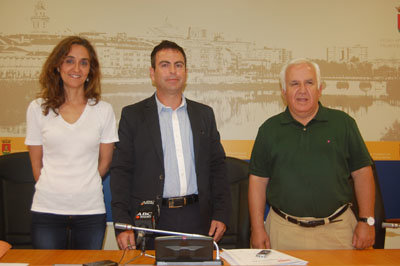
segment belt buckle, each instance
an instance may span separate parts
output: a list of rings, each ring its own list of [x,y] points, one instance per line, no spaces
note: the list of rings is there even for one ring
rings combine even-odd
[[[168,208],[180,208],[186,205],[186,199],[185,197],[181,198],[183,197],[177,197],[173,198],[169,198],[168,201]],[[174,204],[179,200],[182,200],[183,203],[179,205]]]
[[[314,227],[322,225],[323,225],[326,223],[322,220],[312,220],[310,221],[299,221],[299,224],[305,227]]]

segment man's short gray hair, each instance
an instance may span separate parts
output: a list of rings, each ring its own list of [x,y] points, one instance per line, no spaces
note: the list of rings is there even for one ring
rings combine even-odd
[[[307,64],[313,67],[316,73],[317,83],[318,88],[320,87],[321,83],[320,73],[320,69],[318,64],[314,62],[304,58],[297,58],[299,59],[294,59],[290,61],[285,65],[283,67],[280,73],[280,82],[283,90],[286,91],[286,72],[289,67],[293,65],[306,64]]]

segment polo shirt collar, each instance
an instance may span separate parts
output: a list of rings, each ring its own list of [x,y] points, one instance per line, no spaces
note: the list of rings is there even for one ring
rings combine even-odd
[[[157,96],[157,92],[155,95],[155,98],[157,106],[158,114],[160,114],[164,109],[164,111],[169,109],[173,110],[171,109],[173,108],[166,106],[160,102]],[[185,98],[183,94],[182,95],[182,100],[180,105],[176,110],[183,108],[183,109],[187,109],[187,103]]]
[[[313,120],[322,121],[327,121],[329,120],[328,113],[328,109],[324,107],[321,103],[322,102],[318,102],[319,106],[318,112],[317,113],[313,119]]]
[[[326,108],[322,105],[320,101],[318,102],[319,108],[317,113],[314,117],[310,122],[314,120],[319,121],[328,121],[328,117],[327,108]],[[298,121],[293,118],[290,112],[288,107],[287,106],[281,117],[281,124],[287,124],[295,122],[298,123]]]

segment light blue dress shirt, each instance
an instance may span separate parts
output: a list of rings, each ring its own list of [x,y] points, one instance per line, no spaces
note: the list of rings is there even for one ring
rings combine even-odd
[[[193,138],[190,121],[187,110],[187,104],[184,96],[182,94],[182,103],[175,111],[161,103],[156,96],[156,100],[158,111],[161,134],[164,160],[165,178],[163,196],[165,198],[189,195],[192,194],[198,194],[196,171],[195,170],[195,163],[193,143]],[[178,165],[177,152],[174,136],[173,119],[173,112],[176,112],[179,123],[179,125],[182,147],[187,188],[186,189],[186,193],[181,194],[181,184]]]

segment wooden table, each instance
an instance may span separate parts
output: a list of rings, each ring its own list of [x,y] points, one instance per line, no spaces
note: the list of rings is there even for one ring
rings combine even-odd
[[[400,249],[376,250],[339,250],[283,251],[285,253],[307,261],[311,265],[400,265]],[[18,250],[12,249],[7,252],[4,257],[0,259],[0,263],[14,262],[25,263],[32,265],[74,264],[79,264],[103,260],[111,260],[116,262],[120,261],[123,251],[95,250],[97,251],[77,250]],[[131,263],[136,264],[154,264],[154,259],[146,257],[141,257]],[[127,251],[122,261],[124,263],[141,253],[136,251]],[[146,251],[150,254],[154,254],[154,251]]]

